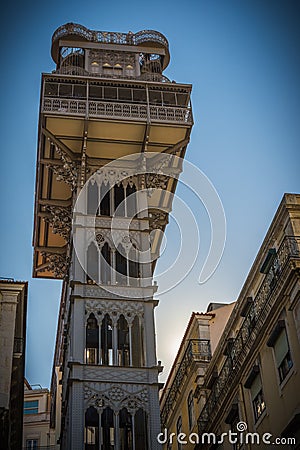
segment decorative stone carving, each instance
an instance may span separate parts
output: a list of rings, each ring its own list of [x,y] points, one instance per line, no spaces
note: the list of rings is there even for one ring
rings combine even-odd
[[[66,207],[47,205],[46,210],[52,215],[49,217],[44,217],[45,222],[51,223],[53,233],[61,235],[67,243],[69,241],[72,223],[72,216],[70,207]]]
[[[124,384],[115,384],[103,383],[100,388],[99,383],[88,382],[84,382],[84,393],[85,407],[94,406],[99,409],[102,409],[109,405],[116,413],[125,407],[132,415],[140,408],[144,409],[147,412],[149,412],[149,395],[147,387],[142,385]]]
[[[97,234],[96,235],[96,241],[100,249],[101,248],[102,248],[105,243],[105,239],[103,235],[104,234],[99,233]]]
[[[105,315],[108,314],[117,321],[122,313],[129,324],[133,322],[135,315],[143,319],[144,313],[144,308],[143,303],[131,301],[117,301],[85,300],[85,309],[87,318],[92,312],[97,318],[101,322]]]
[[[73,162],[70,157],[69,157],[55,144],[55,149],[57,153],[60,157],[63,162],[63,165],[48,164],[46,167],[50,169],[57,175],[56,179],[70,185],[72,192],[76,189],[77,184],[78,170],[76,163]]]
[[[67,258],[65,254],[42,252],[42,256],[46,257],[46,262],[47,260],[48,265],[46,270],[52,272],[53,272],[53,274],[56,278],[60,278],[62,279],[66,277],[68,273],[68,269],[70,262],[68,256]]]

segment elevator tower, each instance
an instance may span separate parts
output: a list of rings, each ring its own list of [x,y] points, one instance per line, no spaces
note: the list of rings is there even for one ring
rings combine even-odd
[[[160,32],[148,31],[122,33],[93,31],[72,22],[58,28],[53,34],[51,54],[56,66],[54,72],[42,74],[39,126],[34,233],[34,277],[63,279],[52,385],[52,422],[59,431],[58,439],[61,450],[155,450],[160,448],[156,438],[161,429],[158,396],[158,377],[161,367],[156,358],[154,318],[154,309],[158,302],[154,297],[157,287],[152,278],[166,224],[181,167],[179,158],[184,157],[193,122],[190,101],[191,85],[172,82],[162,74],[170,59],[168,41]]]

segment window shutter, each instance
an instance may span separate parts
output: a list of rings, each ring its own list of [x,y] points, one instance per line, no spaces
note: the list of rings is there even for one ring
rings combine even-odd
[[[279,335],[274,345],[274,349],[275,357],[277,365],[278,366],[281,364],[289,349],[285,328]]]

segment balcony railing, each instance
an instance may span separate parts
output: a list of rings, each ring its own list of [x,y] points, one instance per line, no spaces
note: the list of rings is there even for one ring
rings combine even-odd
[[[161,418],[163,426],[166,426],[167,420],[169,415],[173,408],[175,404],[176,399],[182,387],[183,381],[190,371],[193,362],[208,362],[211,358],[211,354],[210,341],[205,339],[190,339],[187,347],[176,371],[176,373],[170,388],[167,394],[166,400],[163,407],[161,414]]]
[[[53,33],[52,40],[53,43],[59,39],[61,39],[70,35],[74,35],[84,39],[85,40],[93,42],[127,45],[129,44],[134,45],[139,45],[146,42],[156,42],[168,48],[168,40],[160,33],[153,30],[145,30],[135,33],[127,33],[113,32],[97,31],[91,30],[79,24],[69,23],[61,26]]]
[[[294,237],[286,236],[283,241],[277,252],[272,264],[261,285],[253,302],[252,307],[245,319],[236,337],[232,343],[227,357],[218,377],[213,384],[210,394],[200,415],[198,421],[198,428],[200,434],[206,431],[222,407],[222,403],[231,386],[234,385],[235,380],[239,375],[244,361],[253,348],[256,338],[266,322],[267,317],[269,313],[276,301],[277,296],[275,294],[276,288],[286,266],[290,259],[300,259],[300,237]]]
[[[45,113],[55,113],[85,117],[87,114],[87,106],[88,108],[88,117],[94,117],[116,119],[124,119],[145,121],[147,118],[147,105],[143,105],[130,103],[124,103],[97,101],[90,101],[70,99],[61,99],[45,97],[43,103],[43,107],[42,111]],[[156,106],[150,106],[149,109],[150,120],[154,122],[161,122],[187,124],[192,124],[192,113],[190,108],[178,107]]]

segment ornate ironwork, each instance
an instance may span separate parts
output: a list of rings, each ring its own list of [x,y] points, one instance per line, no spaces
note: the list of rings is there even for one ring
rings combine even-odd
[[[72,219],[71,208],[67,207],[47,205],[46,210],[52,215],[50,216],[44,217],[45,222],[51,223],[53,233],[61,235],[67,243],[69,240],[71,229]]]
[[[71,99],[62,99],[45,97],[43,103],[43,113],[55,113],[79,116],[85,116],[88,103],[88,113],[90,117],[117,118],[136,120],[147,120],[147,105],[143,105],[131,103],[124,103],[97,101],[87,101]],[[166,106],[150,106],[150,117],[151,121],[168,122],[191,124],[192,122],[192,113],[190,108]]]
[[[176,399],[179,394],[184,380],[190,371],[192,366],[192,362],[209,362],[211,358],[211,354],[210,341],[206,339],[190,339],[188,343],[187,347],[181,360],[168,393],[162,410],[161,415],[162,426],[165,427],[167,423],[168,416],[173,409],[175,404]]]
[[[158,229],[163,230],[163,229],[168,222],[168,213],[160,211],[151,211],[149,214],[149,219],[150,229],[153,230]]]
[[[45,167],[52,170],[57,176],[56,179],[59,181],[64,181],[65,183],[70,185],[72,192],[77,188],[78,169],[76,163],[72,161],[70,157],[69,157],[55,144],[55,149],[57,153],[60,157],[64,165],[49,164]]]
[[[152,30],[143,30],[136,33],[135,34],[129,31],[128,33],[113,32],[97,31],[91,30],[79,24],[68,23],[59,27],[54,33],[52,37],[52,43],[67,36],[72,35],[82,38],[87,41],[112,44],[131,45],[140,45],[146,42],[156,42],[168,48],[169,46],[167,39],[159,32]]]
[[[203,433],[216,416],[221,407],[227,393],[234,382],[234,380],[239,374],[244,360],[254,347],[254,343],[261,329],[264,325],[268,315],[276,300],[274,293],[282,275],[284,269],[291,258],[300,258],[300,237],[286,236],[283,241],[278,250],[276,256],[257,293],[252,306],[249,310],[236,337],[233,342],[231,348],[218,377],[215,381],[205,405],[200,414],[198,422],[199,433]]]
[[[68,272],[69,262],[70,262],[68,257],[64,254],[46,252],[42,252],[42,256],[46,257],[47,266],[46,270],[50,272],[53,272],[54,277],[63,279],[67,276]]]

